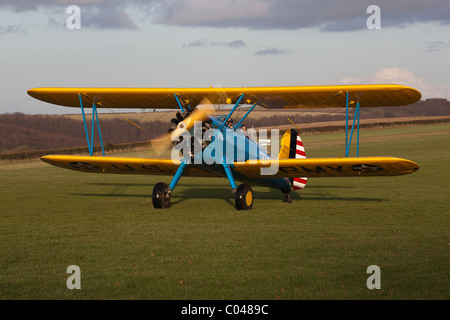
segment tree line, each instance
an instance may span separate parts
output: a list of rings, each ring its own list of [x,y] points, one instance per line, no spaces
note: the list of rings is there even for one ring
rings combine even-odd
[[[20,113],[0,114],[0,153],[9,153],[60,148],[86,146],[87,144],[86,135],[83,122],[62,116],[52,115],[27,115]],[[101,119],[100,124],[102,138],[104,145],[111,145],[132,142],[146,141],[158,135],[162,132],[167,132],[169,124],[161,121],[145,122],[138,124],[143,128],[140,129],[121,119]],[[99,144],[99,136],[97,126],[94,127],[94,145]],[[88,121],[88,127],[89,139],[91,136],[91,130],[90,121]]]
[[[21,113],[8,113],[0,115],[0,153],[4,154],[40,150],[86,146],[86,137],[83,122],[59,115],[28,115]],[[122,119],[101,119],[100,124],[103,143],[107,145],[113,145],[125,143],[147,141],[167,132],[171,124],[167,121],[148,121],[136,122],[142,129],[132,125]],[[440,116],[450,116],[450,102],[445,99],[427,99],[408,106],[400,107],[370,108],[362,108],[360,114],[362,119],[404,117]],[[311,110],[305,109],[296,111],[288,116],[294,123],[301,124],[319,122],[345,120],[344,108],[328,110],[330,114],[322,113],[315,114],[303,111],[317,111],[317,109]],[[289,124],[287,120],[287,114],[281,114],[276,116],[252,118],[251,114],[244,122],[249,127],[265,127]],[[95,145],[99,144],[97,127],[95,129]],[[90,137],[91,133],[90,121],[88,121],[88,131]],[[336,115],[336,111],[341,112]]]

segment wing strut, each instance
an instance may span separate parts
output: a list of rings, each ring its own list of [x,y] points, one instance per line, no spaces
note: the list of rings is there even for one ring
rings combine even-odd
[[[99,124],[99,119],[96,105],[95,100],[93,101],[92,108],[92,120],[91,129],[92,127],[91,135],[91,139],[89,139],[89,135],[87,127],[87,123],[84,110],[81,94],[78,94],[80,103],[86,135],[88,145],[89,153],[90,156],[93,156],[93,149],[94,135],[95,119],[97,124],[98,129],[99,137],[101,145],[103,156],[105,156],[105,152],[102,140],[101,132]]]
[[[234,132],[235,131],[250,113],[256,106],[258,104],[254,104],[241,119],[236,125],[234,128]]]
[[[223,131],[223,129],[226,124],[228,120],[231,116],[235,110],[239,105],[241,101],[245,95],[245,93],[242,93],[238,99],[236,103],[223,122],[219,125],[218,129],[221,131]]]
[[[355,122],[357,123],[357,150],[356,148],[357,157],[359,157],[359,140],[360,118],[360,102],[358,98],[358,100],[355,109],[350,136],[349,135],[349,128],[348,124],[349,120],[349,94],[347,91],[346,96],[346,125],[345,129],[346,133],[345,150],[345,157],[349,157],[350,148],[352,140],[354,130]]]
[[[237,188],[232,171],[230,166],[227,162],[226,156],[224,156],[222,165],[223,167],[232,189],[232,193],[236,195]],[[230,112],[219,126],[218,129],[223,132],[224,135],[226,135],[226,128],[224,127],[228,120],[236,109],[240,104],[246,93],[242,93],[239,97],[237,101]],[[244,117],[238,124],[240,124],[245,117],[251,112],[256,105],[256,103],[246,114]],[[223,140],[226,141],[226,138]],[[236,127],[237,129],[237,124]]]
[[[183,113],[186,112],[183,107],[183,105],[178,96],[178,94],[174,94],[174,96],[179,107]],[[189,111],[192,111],[191,106],[190,108],[189,103],[187,103],[187,109],[188,107]]]

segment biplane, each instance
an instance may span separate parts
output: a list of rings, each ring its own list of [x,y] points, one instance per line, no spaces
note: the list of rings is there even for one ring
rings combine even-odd
[[[228,179],[235,202],[236,210],[247,210],[252,208],[254,198],[251,186],[256,185],[281,190],[284,202],[292,202],[290,191],[304,188],[308,177],[364,177],[405,175],[419,170],[418,164],[412,161],[395,157],[359,157],[359,149],[356,157],[348,157],[353,134],[356,125],[359,146],[359,121],[360,107],[381,107],[409,105],[421,99],[421,93],[415,89],[399,85],[346,85],[342,86],[330,86],[198,88],[37,88],[28,90],[28,94],[34,98],[50,103],[67,107],[81,108],[90,156],[64,155],[47,155],[40,158],[44,161],[56,166],[81,172],[158,175],[172,177],[170,182],[159,182],[153,187],[152,200],[154,208],[170,208],[170,199],[181,177],[222,177]],[[281,138],[278,154],[271,153],[241,129],[243,122],[256,106],[272,109],[323,108],[346,107],[345,157],[331,158],[307,158],[298,130],[288,129]],[[171,155],[179,155],[170,159],[150,158],[136,158],[105,156],[101,135],[97,108],[167,109],[176,112],[166,136],[152,141],[156,147],[167,144],[167,136],[170,136]],[[103,155],[95,156],[93,150],[95,124],[98,129]],[[248,111],[234,126],[229,123],[238,107]],[[85,112],[86,107],[92,107],[91,136],[89,134]],[[349,111],[354,108],[353,124],[349,125]],[[218,115],[221,111],[226,114]]]

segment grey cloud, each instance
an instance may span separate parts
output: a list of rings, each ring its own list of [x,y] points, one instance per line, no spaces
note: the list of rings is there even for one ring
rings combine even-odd
[[[37,1],[28,0],[20,1],[16,1],[0,0],[0,7],[1,7],[12,10],[17,12],[24,11],[37,10],[41,2]],[[40,1],[43,2],[47,2],[47,6],[50,1]]]
[[[188,45],[183,45],[183,47],[207,47],[209,42],[208,40],[204,39],[201,39],[194,41],[187,44]]]
[[[39,8],[60,7],[67,7],[71,5],[77,5],[81,7],[86,6],[99,6],[115,4],[118,5],[124,1],[118,0],[17,0],[0,0],[0,7],[4,7],[18,12],[23,11],[29,11],[38,10]]]
[[[23,25],[10,25],[8,26],[0,26],[0,36],[3,35],[12,33],[25,32]]]
[[[287,54],[287,51],[278,49],[276,48],[270,48],[268,49],[262,49],[255,52],[254,55],[260,56],[277,55],[283,54]]]
[[[0,0],[0,7],[7,8],[17,11],[34,10],[41,8],[64,7],[75,3],[82,8],[96,8],[99,12],[105,11],[102,16],[96,16],[96,20],[88,21],[93,26],[100,28],[114,28],[137,29],[136,25],[126,11],[129,6],[137,7],[151,23],[157,24],[199,27],[213,27],[220,28],[239,27],[260,30],[274,29],[285,30],[294,30],[304,28],[315,28],[324,32],[343,31],[352,31],[366,29],[366,22],[370,14],[366,13],[368,6],[375,4],[381,8],[381,28],[402,27],[416,23],[434,23],[446,25],[450,25],[450,2],[446,0],[425,1],[421,0],[342,0],[338,1],[320,0],[223,0],[219,1],[203,0],[131,0],[127,1],[115,0],[23,0],[19,1],[11,0]]]
[[[50,14],[60,11],[66,14],[65,9],[69,6],[75,4],[79,6],[81,10],[81,21],[82,27],[89,27],[101,29],[130,29],[134,30],[139,29],[132,19],[126,11],[127,5],[123,1],[117,0],[105,1],[107,0],[79,0],[75,1],[71,0],[23,0],[19,1],[7,0],[0,0],[0,8],[5,8],[17,12],[41,10],[45,10]],[[49,25],[56,25],[53,18],[49,17]],[[130,3],[141,4],[142,1],[130,1]]]
[[[244,41],[242,40],[235,40],[233,41],[232,41],[228,43],[227,42],[227,46],[231,48],[235,48],[246,47],[246,45]]]
[[[139,28],[123,9],[119,7],[107,7],[100,9],[96,7],[94,8],[88,8],[84,10],[82,8],[82,14],[81,19],[82,27],[92,27],[102,29],[130,29],[135,30],[139,29]]]
[[[212,41],[205,39],[200,39],[195,41],[194,41],[187,44],[188,45],[183,45],[183,47],[200,47],[204,48],[209,47],[226,47],[234,49],[244,47],[246,47],[246,43],[242,40],[238,39],[233,41],[227,42],[220,42]]]
[[[352,20],[342,21],[333,21],[324,23],[319,26],[320,30],[326,32],[338,32],[355,31],[360,30],[366,28],[366,20],[368,16],[366,17],[359,17]]]
[[[427,52],[439,52],[443,50],[448,49],[450,48],[450,42],[440,41],[435,41],[431,42],[428,42],[427,45]]]
[[[293,1],[285,0],[224,0],[220,1],[192,0],[172,0],[162,2],[155,9],[152,19],[154,23],[187,26],[232,27],[241,27],[253,29],[280,29],[293,30],[303,28],[317,28],[322,31],[342,31],[361,30],[366,28],[366,22],[371,14],[366,13],[367,8],[375,2],[372,0],[344,0],[338,1],[316,0]],[[446,0],[425,1],[417,0],[380,0],[375,3],[381,8],[381,19],[382,27],[400,27],[410,24],[421,22],[434,22],[442,24],[450,24],[450,2]]]

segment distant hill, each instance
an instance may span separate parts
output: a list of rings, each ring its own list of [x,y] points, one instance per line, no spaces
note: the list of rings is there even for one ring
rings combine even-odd
[[[438,116],[450,116],[450,101],[443,99],[428,99],[424,101],[422,100],[414,104],[400,107],[366,108],[361,108],[360,119],[375,119],[388,118],[411,117]],[[321,109],[301,109],[297,112],[291,112],[288,117],[284,109],[283,112],[266,111],[272,115],[264,117],[262,112],[257,119],[250,116],[248,120],[245,121],[247,125],[258,127],[265,127],[277,125],[284,125],[289,124],[287,118],[298,124],[318,122],[345,120],[345,107],[341,108]],[[350,111],[350,115],[353,116],[354,107]],[[328,114],[323,111],[328,110]]]
[[[18,113],[0,115],[0,153],[11,153],[37,150],[84,146],[87,145],[85,132],[83,122],[57,115],[27,115]],[[143,130],[139,129],[120,119],[106,119],[100,121],[100,125],[103,143],[106,144],[115,144],[142,141],[146,141],[162,132],[167,132],[169,124],[161,121],[141,123]],[[97,127],[95,127],[95,134],[94,144],[99,144]],[[89,136],[91,135],[91,128],[88,126]]]
[[[0,150],[1,154],[38,150],[86,146],[86,137],[83,122],[78,119],[57,115],[27,115],[20,113],[0,114]],[[166,132],[170,125],[170,117],[175,116],[175,112],[161,120],[159,112],[145,114],[150,116],[140,117],[146,121],[132,120],[144,129],[142,130],[133,125],[116,115],[109,117],[101,118],[100,125],[104,144],[116,144],[132,142],[147,141]],[[249,127],[266,127],[281,126],[289,124],[287,118],[300,125],[319,122],[345,120],[345,108],[325,109],[269,110],[251,114],[244,123]],[[361,119],[436,116],[450,116],[450,102],[445,99],[427,99],[408,106],[401,107],[365,108],[361,109]],[[98,145],[98,131],[95,127],[95,145]],[[234,115],[244,116],[241,110]]]

